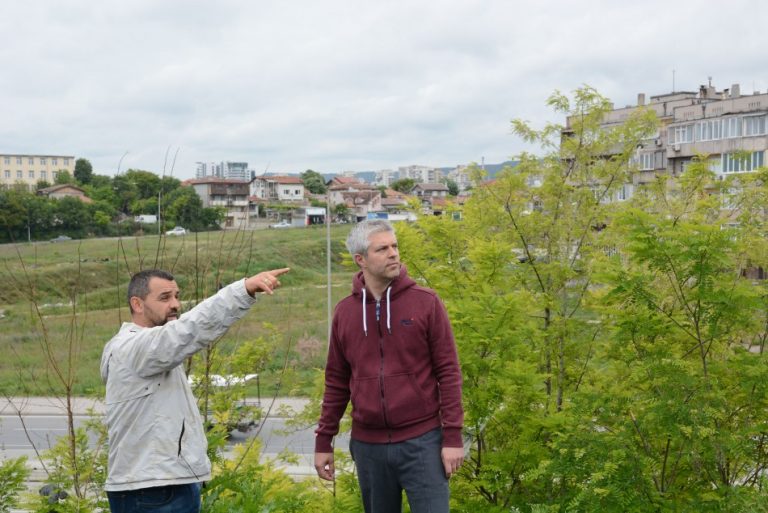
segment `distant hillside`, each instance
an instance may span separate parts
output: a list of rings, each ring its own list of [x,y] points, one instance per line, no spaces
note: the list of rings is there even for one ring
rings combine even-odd
[[[485,164],[485,169],[488,174],[488,178],[491,179],[495,177],[498,172],[506,166],[510,166],[513,167],[517,165],[518,161],[506,161],[498,164]],[[375,180],[376,172],[374,171],[361,171],[355,173],[355,177],[366,182],[371,183]],[[325,173],[323,176],[326,182],[339,175],[334,173]],[[442,167],[438,168],[444,175],[453,170],[455,166],[453,167]]]
[[[514,167],[518,164],[518,161],[506,161],[499,164],[485,164],[484,167],[489,179],[491,179],[495,177],[497,173],[507,166]],[[456,168],[454,167],[441,167],[440,170],[445,174]]]

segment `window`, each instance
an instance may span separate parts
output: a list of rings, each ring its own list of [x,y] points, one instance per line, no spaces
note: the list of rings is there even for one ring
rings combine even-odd
[[[641,153],[638,157],[639,170],[654,170],[654,153]]]
[[[671,127],[669,130],[669,144],[685,143],[693,142],[694,124],[681,125],[683,126]]]
[[[722,137],[727,138],[740,137],[742,134],[742,117],[731,117],[733,118],[722,119]]]
[[[758,151],[746,155],[746,157],[737,156],[733,154],[723,154],[721,160],[721,172],[726,174],[730,173],[749,172],[763,166],[764,158],[764,151]]]
[[[52,177],[55,181],[58,175],[58,171],[53,171],[52,173]]]
[[[43,170],[40,173],[40,178],[43,180],[47,180],[47,171]]]
[[[633,186],[630,184],[624,184],[618,190],[616,196],[617,200],[624,201],[632,197],[633,193]]]
[[[65,166],[69,166],[69,160],[68,158],[64,158],[63,161],[63,165]]]
[[[744,135],[749,136],[764,135],[766,132],[766,116],[765,115],[761,116],[752,116],[744,118]]]
[[[10,179],[11,178],[11,174],[10,170],[5,170],[4,174],[6,179]]]
[[[34,165],[34,157],[29,157],[28,160],[28,164],[30,165]]]
[[[16,163],[17,165],[21,165],[22,163],[22,157],[16,157]]]
[[[719,120],[710,120],[698,122],[696,125],[696,140],[699,141],[716,140],[721,139],[722,129],[722,120],[718,119]]]
[[[16,177],[18,179],[23,179],[23,174],[22,170],[17,170]]]
[[[8,156],[4,157],[4,163],[7,165],[11,164],[10,163],[10,157],[6,157]]]
[[[294,194],[298,196],[298,195],[302,194],[301,193],[300,189],[295,189]]]
[[[58,159],[54,157],[55,158],[51,158],[51,164],[55,166],[56,165],[58,165],[57,162]]]
[[[29,170],[28,173],[28,177],[29,179],[33,179],[35,178],[35,174],[34,170]]]
[[[40,157],[40,164],[42,165],[46,165],[46,158],[44,157]]]

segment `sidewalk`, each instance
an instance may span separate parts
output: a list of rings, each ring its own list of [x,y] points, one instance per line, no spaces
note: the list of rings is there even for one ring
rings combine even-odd
[[[65,398],[56,397],[1,397],[0,402],[0,415],[16,415],[20,412],[23,416],[48,416],[65,415],[67,410]],[[260,404],[265,414],[271,404],[270,417],[279,418],[284,416],[283,412],[299,413],[309,401],[307,399],[301,398],[280,397],[275,399],[272,405],[272,398],[262,398]],[[103,415],[105,411],[105,405],[101,399],[80,397],[72,397],[72,410],[75,415],[87,416],[91,410],[98,415]],[[245,402],[249,405],[259,405],[259,400],[255,398],[247,398]]]

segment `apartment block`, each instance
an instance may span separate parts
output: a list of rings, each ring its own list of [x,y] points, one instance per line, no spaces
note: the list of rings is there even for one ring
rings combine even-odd
[[[390,169],[383,169],[375,172],[374,182],[373,183],[378,186],[381,185],[388,187],[395,181],[399,179],[399,172],[394,171]]]
[[[605,116],[602,126],[605,130],[624,123],[634,111],[641,108],[653,110],[659,120],[658,131],[639,145],[634,158],[636,169],[631,182],[623,186],[615,200],[626,199],[632,195],[635,188],[651,182],[661,175],[673,177],[682,173],[693,159],[701,154],[709,158],[710,168],[720,177],[732,174],[750,172],[766,164],[765,152],[768,148],[768,94],[757,91],[743,96],[739,83],[721,91],[709,84],[700,86],[698,91],[684,91],[652,96],[647,104],[645,93],[638,94],[636,105],[614,109]],[[569,136],[572,118],[568,118],[563,136]]]
[[[398,168],[398,175],[399,179],[410,178],[414,180],[418,183],[434,183],[439,182],[443,175],[440,169],[433,167],[417,165],[412,165],[408,166],[402,166]]]
[[[60,171],[65,170],[72,174],[74,174],[75,156],[49,155],[7,154],[0,154],[0,185],[4,188],[16,186],[25,187],[30,190],[35,190],[37,183],[42,180],[52,184]]]

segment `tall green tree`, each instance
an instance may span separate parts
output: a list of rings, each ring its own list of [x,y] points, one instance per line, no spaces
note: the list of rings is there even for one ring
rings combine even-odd
[[[124,174],[113,177],[112,188],[114,196],[115,205],[118,210],[125,214],[129,214],[133,212],[130,209],[131,204],[137,199],[139,199],[139,193],[137,185],[125,174]]]
[[[448,177],[445,181],[446,186],[448,189],[448,193],[450,196],[454,196],[454,197],[459,195],[460,191],[458,184],[453,180],[449,178]]]
[[[408,178],[402,178],[391,183],[390,187],[394,190],[400,192],[408,194],[412,190],[416,183],[414,179]]]
[[[93,176],[93,171],[92,166],[89,160],[84,158],[80,158],[75,161],[74,178],[81,184],[90,184],[92,180]]]
[[[169,194],[166,201],[164,211],[166,225],[177,225],[185,227],[194,231],[198,231],[206,229],[218,229],[220,224],[224,219],[224,210],[221,208],[209,208],[203,207],[202,201],[192,187],[180,187]]]
[[[309,169],[300,175],[304,185],[312,194],[324,194],[327,190],[324,177],[319,173],[313,170]]]
[[[156,199],[161,189],[161,178],[157,175],[151,172],[142,170],[129,169],[124,175],[125,179],[130,182],[135,186],[137,194],[137,199],[145,199],[154,198]]]

